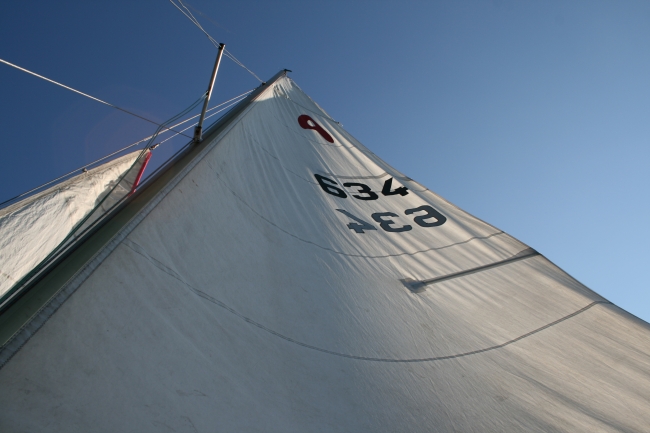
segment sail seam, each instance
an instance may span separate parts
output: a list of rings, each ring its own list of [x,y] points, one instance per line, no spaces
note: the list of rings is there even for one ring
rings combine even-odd
[[[304,109],[318,115],[319,117],[327,119],[339,125],[341,123],[337,121],[331,117],[322,113],[323,112],[320,113],[314,110],[308,108],[290,98],[290,97],[286,96],[286,99],[290,101]]]
[[[505,232],[500,231],[484,236],[474,236],[468,239],[451,244],[438,247],[433,247],[428,249],[411,252],[407,252],[392,254],[372,256],[359,254],[346,253],[322,246],[314,242],[302,238],[280,227],[259,213],[254,209],[240,197],[230,188],[224,182],[217,174],[216,178],[222,182],[227,190],[255,214],[262,219],[279,230],[288,235],[303,242],[310,244],[322,249],[341,255],[351,257],[372,258],[370,259],[404,256],[412,256],[421,253],[440,250],[467,243],[474,240],[484,240],[498,235],[505,234]]]
[[[147,260],[155,267],[180,282],[196,295],[224,309],[248,323],[279,338],[302,347],[335,356],[364,361],[391,363],[411,363],[430,362],[446,360],[470,356],[502,348],[522,340],[574,317],[588,310],[598,304],[614,304],[605,300],[595,301],[577,310],[554,321],[500,344],[485,348],[457,354],[423,358],[409,358],[405,359],[370,357],[342,353],[305,343],[280,333],[244,315],[221,301],[189,284],[177,273],[163,263],[149,255],[143,247],[133,241],[125,239],[122,243],[134,252]]]
[[[328,176],[340,179],[380,179],[383,177],[390,176],[394,179],[402,181],[409,181],[413,182],[413,180],[407,177],[391,176],[391,174],[386,172],[380,175],[374,176],[340,176],[329,173],[321,172]],[[265,152],[271,157],[277,160],[278,164],[281,168],[297,177],[306,182],[314,185],[318,185],[318,183],[303,177],[299,174],[293,171],[282,164],[282,160],[277,156],[273,155],[269,150],[260,145],[259,148]],[[425,192],[429,190],[425,188],[420,190],[409,188],[410,191],[417,192]]]
[[[297,132],[293,128],[288,125],[281,119],[274,115],[273,116],[277,122],[286,128],[291,132],[312,143],[320,145],[324,145],[332,147],[340,147],[351,150],[355,150],[363,154],[370,159],[376,158],[375,154],[360,143],[346,131],[343,129],[339,130],[334,127],[340,134],[346,136],[347,139],[357,141],[357,144],[352,143],[352,146],[336,145],[325,142],[312,140]],[[327,175],[343,179],[377,179],[391,174],[385,171],[382,174],[366,176],[341,176],[330,173]],[[303,108],[313,113],[317,114],[321,117],[332,121],[341,127],[341,123],[328,116],[305,107],[287,96],[278,96],[278,100],[286,99]],[[393,178],[404,181],[417,182],[407,176],[393,176]],[[430,191],[429,189],[418,184],[418,185],[424,189],[418,192]]]
[[[360,143],[344,129],[336,130],[348,140],[355,141],[351,146],[339,145],[335,145],[325,142],[315,141],[297,132],[277,116],[273,115],[277,122],[289,130],[289,131],[314,144],[347,149],[350,150],[356,150],[371,160],[376,163],[375,159],[378,158],[375,154]],[[378,175],[360,176],[353,176],[337,175],[333,173],[325,173],[326,175],[340,179],[378,179],[390,175],[396,180],[412,182],[422,188],[418,190],[410,188],[414,192],[432,192],[430,189],[425,187],[409,177],[404,175],[392,175],[386,171]],[[300,178],[306,180],[299,175],[279,164],[286,170],[294,174]],[[340,123],[327,116],[322,115],[320,116],[332,120],[340,126]],[[271,153],[258,143],[258,146],[275,158]],[[288,99],[294,103],[296,102],[287,97],[278,97],[278,99]],[[304,108],[301,104],[295,103]],[[276,157],[279,161],[281,160]]]
[[[306,137],[305,135],[301,133],[296,131],[290,126],[276,116],[273,116],[280,125],[285,127],[292,133],[297,136],[308,141],[313,144],[325,146],[332,148],[342,148],[350,150],[355,148],[351,146],[346,146],[342,144],[332,144],[328,142],[323,142]]]
[[[300,87],[296,82],[289,77],[287,78],[291,81],[292,85],[299,89],[316,108],[321,112],[320,116],[330,119],[341,126],[343,125],[339,122],[330,117],[322,107],[317,103],[305,92]],[[289,97],[286,98],[299,105],[301,104],[296,103],[294,100]]]

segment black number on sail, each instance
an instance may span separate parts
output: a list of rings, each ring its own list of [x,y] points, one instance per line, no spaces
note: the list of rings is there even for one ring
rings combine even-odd
[[[351,187],[356,186],[360,188],[355,192],[363,194],[367,194],[367,196],[353,195],[351,196],[360,200],[374,200],[378,199],[377,194],[370,189],[367,185],[360,183],[344,183],[343,186],[346,187]]]
[[[353,230],[357,233],[364,233],[364,230],[378,230],[374,226],[358,218],[346,211],[342,209],[335,209],[337,210],[356,222],[357,223],[350,223],[346,226],[350,229]]]
[[[338,184],[333,180],[317,174],[314,174],[315,177],[322,189],[329,194],[339,197],[344,198],[348,196],[342,189],[338,188]]]
[[[428,205],[424,205],[417,208],[409,209],[405,210],[405,214],[408,215],[418,212],[424,211],[427,212],[425,215],[419,215],[414,218],[415,223],[422,227],[432,227],[439,226],[445,223],[447,219],[440,213],[435,209]],[[432,222],[428,222],[424,220],[431,218],[435,218],[436,221]]]
[[[383,186],[382,193],[385,196],[387,196],[399,194],[399,195],[404,196],[408,194],[408,188],[403,186],[401,187],[396,188],[395,190],[391,191],[393,178],[392,177],[388,179],[385,182]]]
[[[399,227],[393,227],[394,221],[389,217],[398,217],[398,215],[394,213],[390,212],[384,212],[382,213],[374,213],[370,216],[377,222],[379,223],[382,229],[388,232],[402,232],[411,230],[413,226],[406,225]]]

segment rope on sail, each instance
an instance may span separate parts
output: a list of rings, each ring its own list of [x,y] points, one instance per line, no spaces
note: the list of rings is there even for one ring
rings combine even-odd
[[[153,134],[126,146],[85,165],[31,189],[15,196],[0,203],[0,207],[48,186],[68,177],[73,174],[93,166],[105,160],[152,138]],[[226,104],[231,103],[206,117],[206,119],[211,117],[239,102],[244,97],[251,93],[254,90],[250,90],[221,103],[205,111],[210,112]],[[176,133],[158,143],[160,144],[178,136],[182,134],[187,137],[183,132],[195,126],[198,122],[194,123],[188,127],[177,132],[173,129],[197,117],[201,114],[197,114],[172,126],[161,133],[172,131]]]
[[[219,48],[219,44],[203,27],[181,0],[177,0],[180,6],[175,3],[174,0],[168,0],[196,26],[205,34],[210,41],[215,47]],[[239,66],[243,68],[256,78],[261,84],[265,82],[261,79],[226,49],[225,48],[224,54]]]
[[[125,109],[75,89],[51,79],[19,66],[2,59],[0,59],[0,62],[24,72],[47,81],[71,91],[106,105],[148,122],[156,125],[161,127],[161,124]],[[187,136],[189,138],[193,137]]]

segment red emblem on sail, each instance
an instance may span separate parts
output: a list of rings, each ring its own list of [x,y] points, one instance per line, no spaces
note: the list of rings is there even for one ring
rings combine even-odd
[[[317,131],[325,140],[331,143],[334,143],[332,136],[309,116],[303,114],[298,117],[298,122],[303,129],[309,129]]]

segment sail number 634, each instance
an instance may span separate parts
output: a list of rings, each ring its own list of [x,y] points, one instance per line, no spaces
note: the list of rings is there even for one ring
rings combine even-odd
[[[331,179],[318,174],[314,174],[315,177],[323,191],[334,196],[342,198],[347,198],[346,192],[340,188],[337,182]],[[355,198],[359,200],[376,200],[380,197],[367,185],[362,183],[353,182],[343,183],[344,187],[348,188],[357,187],[356,194],[350,194]],[[392,190],[392,184],[393,178],[390,178],[385,181],[381,192],[383,196],[399,195],[404,196],[408,194],[408,188],[403,186]]]
[[[405,215],[414,215],[413,222],[422,227],[435,227],[444,224],[447,218],[430,205],[424,205],[403,211]],[[413,226],[409,224],[400,224],[397,213],[389,212],[375,212],[370,216],[385,232],[403,232],[412,230]],[[336,181],[318,174],[313,174],[321,188],[328,194],[341,198],[347,198],[347,194]],[[376,200],[380,197],[365,184],[354,182],[349,182],[342,185],[347,188],[356,187],[356,193],[351,196],[359,200]],[[348,228],[362,234],[366,230],[378,230],[375,226],[343,209],[335,209],[354,221],[347,224]],[[392,189],[393,178],[389,178],[384,183],[381,193],[385,196],[399,195],[404,196],[408,194],[408,189],[403,186]]]

